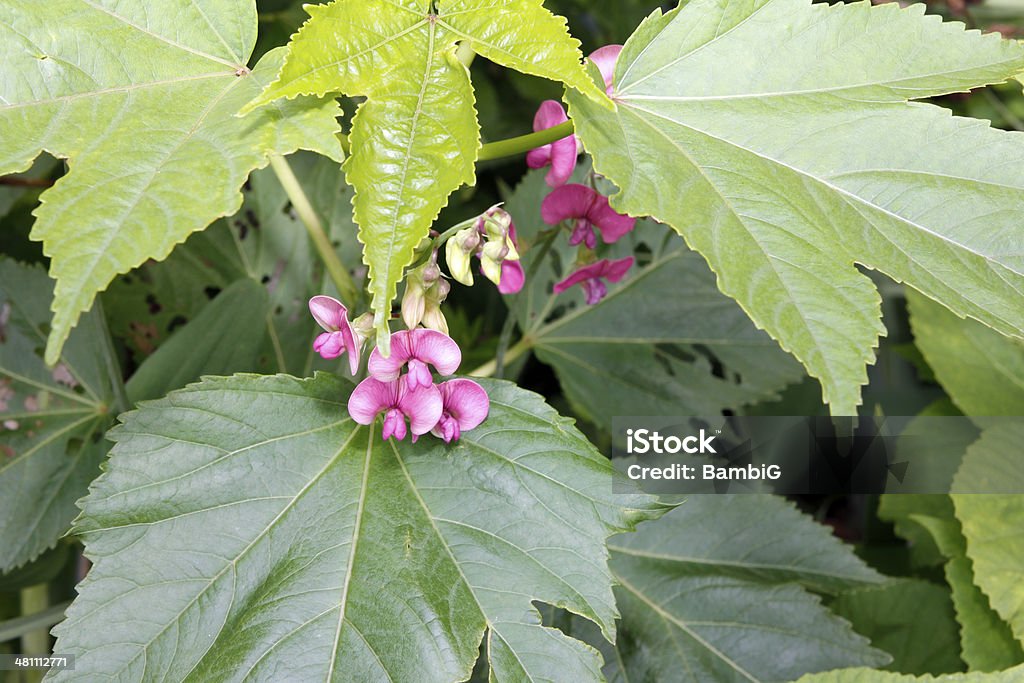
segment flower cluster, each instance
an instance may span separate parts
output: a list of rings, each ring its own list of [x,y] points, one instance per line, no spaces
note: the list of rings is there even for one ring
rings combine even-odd
[[[618,213],[611,208],[608,199],[591,186],[567,183],[574,173],[581,145],[575,134],[530,151],[527,155],[527,164],[532,168],[551,167],[546,177],[547,184],[554,188],[542,202],[541,217],[549,225],[571,225],[570,246],[581,246],[576,271],[554,286],[554,293],[558,294],[578,284],[583,288],[586,304],[597,304],[607,293],[606,281],[615,283],[621,280],[634,263],[632,257],[615,260],[603,259],[597,260],[594,252],[598,245],[598,232],[603,243],[613,244],[635,228],[635,219]],[[598,67],[604,80],[607,94],[614,95],[613,77],[615,64],[622,49],[621,45],[611,45],[600,48],[589,56]],[[534,131],[541,131],[568,121],[567,113],[559,102],[550,100],[542,103],[534,119]]]
[[[510,215],[499,206],[495,206],[476,219],[472,226],[459,231],[446,243],[446,259],[452,278],[467,286],[472,286],[474,281],[471,269],[473,255],[479,258],[481,272],[490,280],[495,283],[502,294],[514,294],[521,290],[525,281],[525,274],[519,262],[518,243],[515,227]]]
[[[433,329],[415,327],[391,335],[391,355],[385,358],[376,347],[371,353],[367,367],[370,376],[361,382],[351,394],[348,404],[349,415],[359,424],[370,425],[383,413],[383,438],[402,440],[411,431],[413,443],[419,436],[430,432],[447,442],[459,439],[462,432],[475,428],[485,420],[489,411],[489,400],[485,390],[477,383],[467,379],[453,379],[435,386],[430,367],[445,377],[454,373],[461,363],[461,351],[457,343],[444,333]],[[316,296],[309,303],[311,314],[325,331],[314,341],[314,349],[325,359],[334,359],[348,352],[352,375],[358,373],[361,350],[372,328],[372,320],[363,315],[350,323],[346,306],[332,297]],[[439,276],[432,286],[442,281]]]

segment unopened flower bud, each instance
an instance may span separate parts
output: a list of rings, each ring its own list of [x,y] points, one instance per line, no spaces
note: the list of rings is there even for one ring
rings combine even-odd
[[[434,286],[427,290],[425,298],[425,310],[421,320],[423,327],[436,330],[448,335],[449,331],[446,319],[441,310],[441,304],[446,300],[452,286],[445,280],[441,279],[436,282]]]
[[[441,278],[441,271],[437,263],[437,250],[434,250],[420,270],[420,275],[424,288],[428,290]]]
[[[361,348],[365,342],[374,332],[374,317],[372,313],[366,312],[353,320],[351,326],[355,340],[357,345]]]
[[[407,328],[411,330],[418,327],[423,317],[425,310],[425,289],[420,274],[415,271],[407,276],[405,292],[402,300],[401,309],[402,318]]]
[[[481,239],[478,231],[474,228],[467,228],[456,233],[446,244],[446,260],[452,277],[457,281],[467,286],[473,286],[473,277],[471,271],[471,257],[479,247]]]

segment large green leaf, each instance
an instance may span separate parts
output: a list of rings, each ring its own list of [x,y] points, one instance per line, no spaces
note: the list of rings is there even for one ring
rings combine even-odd
[[[996,671],[1024,662],[1024,652],[1014,639],[1009,627],[993,609],[989,599],[976,584],[972,561],[967,555],[966,541],[956,516],[950,495],[887,495],[882,497],[879,513],[881,517],[895,522],[897,531],[912,543],[929,544],[945,559],[944,571],[960,627],[961,656],[971,671]]]
[[[543,171],[533,171],[526,176],[505,204],[515,221],[520,242],[525,242],[521,260],[532,276],[512,305],[539,358],[555,369],[563,388],[577,410],[597,424],[610,429],[612,416],[621,415],[625,405],[633,415],[711,415],[773,396],[786,385],[803,377],[802,368],[765,334],[755,328],[740,308],[716,289],[713,276],[701,258],[671,236],[670,228],[647,221],[639,221],[634,232],[608,249],[609,259],[639,253],[642,259],[622,284],[609,286],[610,295],[594,306],[585,305],[578,288],[556,296],[551,286],[569,274],[575,260],[575,248],[559,237],[536,269],[534,263],[545,239],[538,206],[549,188],[545,183]]]
[[[417,444],[381,442],[379,429],[356,426],[345,413],[346,382],[322,373],[314,379],[246,376],[207,380],[128,414],[113,435],[117,443],[105,474],[94,483],[76,526],[95,565],[58,633],[57,651],[77,654],[77,670],[54,680],[107,677],[210,681],[252,679],[450,681],[469,677],[484,630],[495,680],[597,680],[600,661],[593,650],[555,630],[542,627],[533,600],[562,607],[593,620],[611,637],[616,615],[604,538],[662,510],[649,496],[612,494],[612,466],[538,397],[507,383],[486,382],[492,405],[488,421],[450,447],[428,435]]]
[[[1024,413],[1024,343],[1008,338],[977,322],[959,318],[946,309],[915,293],[909,291],[907,297],[915,342],[939,381],[959,408],[966,414],[974,416],[999,415],[1018,415]]]
[[[722,496],[694,496],[662,519],[641,525],[637,533],[617,536],[610,541],[612,571],[619,586],[615,590],[622,616],[620,637],[614,649],[606,645],[606,675],[610,681],[788,681],[804,673],[854,665],[884,665],[890,658],[871,647],[842,620],[835,617],[806,588],[832,592],[882,581],[882,577],[867,567],[825,529],[779,498],[752,495]]]
[[[985,122],[954,118],[944,109],[906,101],[1006,80],[1024,68],[1024,45],[923,16],[924,5],[813,4],[808,0],[695,0],[668,14],[655,13],[638,29],[622,51],[615,72],[617,112],[606,111],[570,91],[567,95],[580,137],[598,168],[622,189],[611,201],[620,211],[655,217],[674,226],[710,262],[722,291],[736,299],[754,320],[797,357],[822,384],[824,397],[836,414],[854,414],[882,326],[877,290],[855,264],[881,271],[937,299],[961,315],[971,316],[1008,334],[1024,335],[1022,239],[1024,136],[991,129]]]
[[[829,607],[840,616],[850,621],[857,632],[869,638],[874,646],[892,655],[893,661],[885,668],[891,671],[912,674],[941,674],[962,671],[964,666],[960,658],[960,644],[959,631],[949,589],[924,580],[903,579],[876,586],[858,588],[844,592]]]
[[[337,0],[324,6],[308,5],[311,18],[293,38],[286,61],[278,77],[253,104],[258,106],[286,96],[337,93],[367,97],[352,120],[351,155],[344,167],[357,193],[353,204],[371,280],[370,286],[380,343],[387,345],[387,323],[398,280],[453,190],[476,181],[474,169],[480,137],[468,69],[456,58],[456,44],[462,42],[492,61],[522,72],[563,82],[607,107],[607,99],[583,71],[578,41],[569,37],[564,19],[548,13],[538,0],[396,0]]]
[[[309,148],[340,159],[340,146],[335,138],[337,106],[332,102],[307,99],[262,110],[257,116],[241,119],[234,115],[270,81],[281,65],[283,52],[270,52],[251,72],[245,66],[255,41],[257,22],[254,0],[215,0],[201,4],[179,0],[173,2],[61,0],[14,0],[0,4],[0,174],[26,169],[42,150],[68,160],[70,172],[43,196],[31,237],[43,241],[45,253],[52,258],[50,274],[57,280],[53,323],[46,349],[47,362],[56,362],[63,344],[79,316],[114,277],[152,258],[165,258],[174,245],[220,216],[232,214],[243,201],[238,191],[250,171],[267,163],[267,155]]]
[[[983,433],[981,438],[969,448],[954,481],[955,488],[977,493],[953,495],[953,501],[967,541],[967,555],[972,559],[976,583],[988,596],[995,611],[1008,622],[1018,641],[1024,642],[1024,583],[1021,578],[1024,561],[1024,493],[1024,473],[1021,468],[1021,445],[1024,441],[1024,426],[1017,421],[990,426]]]
[[[844,670],[804,676],[796,683],[1019,683],[1024,682],[1024,666],[996,673],[963,673],[943,675],[937,677],[908,675],[880,672],[863,668]]]
[[[970,446],[954,481],[955,490],[973,493],[952,496],[966,542],[966,556],[972,560],[973,579],[991,602],[991,606],[1010,626],[1018,641],[1024,642],[1024,592],[1020,580],[1021,567],[1024,562],[1024,494],[1024,478],[1021,474],[1020,449],[1024,428],[1008,420],[989,421],[979,440]],[[968,415],[1018,415],[1024,413],[1024,344],[997,333],[974,321],[960,319],[921,297],[910,296],[909,302],[916,343],[953,401]],[[1013,654],[1019,656],[1019,646]]]
[[[43,361],[42,354],[53,286],[43,269],[19,264],[7,259],[0,259],[0,573],[21,565],[54,546],[69,527],[77,511],[74,503],[84,494],[89,482],[99,474],[99,463],[108,449],[101,437],[113,400],[102,358],[101,346],[104,332],[96,314],[91,312],[71,337],[57,366],[50,370]]]

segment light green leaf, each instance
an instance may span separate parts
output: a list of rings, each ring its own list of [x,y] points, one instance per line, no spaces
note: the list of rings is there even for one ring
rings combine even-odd
[[[954,512],[952,500],[948,495],[887,495],[882,497],[879,512],[881,518],[896,522],[896,531],[913,543],[929,544],[945,557],[945,576],[952,592],[952,598],[960,628],[961,656],[971,671],[996,671],[1024,662],[1024,652],[1014,639],[1009,627],[992,608],[988,598],[976,585],[972,563],[966,552],[966,542]]]
[[[976,583],[989,598],[995,611],[1008,622],[1017,640],[1024,643],[1024,583],[1020,580],[1024,564],[1024,494],[1024,474],[1021,469],[1021,445],[1024,441],[1024,426],[1016,421],[987,427],[979,440],[969,448],[954,481],[956,489],[987,493],[953,495],[954,506],[967,541],[967,555],[972,559]]]
[[[52,370],[43,363],[42,351],[53,285],[41,268],[24,265],[0,258],[0,574],[22,565],[55,546],[77,513],[76,503],[96,475],[108,444],[102,440],[112,398],[100,351],[103,329],[95,313],[88,314],[70,339],[57,366]]]
[[[238,190],[251,170],[267,164],[267,155],[309,148],[340,159],[341,151],[335,136],[337,104],[308,99],[263,110],[255,117],[240,120],[234,114],[269,82],[281,65],[283,51],[268,53],[250,74],[246,66],[257,32],[254,0],[216,0],[200,4],[183,0],[155,4],[142,0],[92,2],[87,0],[11,0],[0,7],[0,174],[25,170],[42,150],[68,160],[70,172],[43,195],[32,237],[44,243],[44,251],[52,260],[50,273],[57,281],[52,330],[46,347],[46,361],[55,363],[72,326],[112,279],[151,258],[162,259],[180,242],[218,217],[232,214],[242,202]]]
[[[346,413],[346,383],[322,373],[314,379],[244,376],[207,380],[129,414],[113,435],[117,443],[106,473],[94,483],[76,528],[95,564],[58,633],[58,651],[77,654],[77,671],[55,676],[55,681],[108,676],[137,680],[159,677],[183,681],[278,680],[285,669],[295,679],[353,681],[449,681],[469,678],[484,631],[496,680],[596,680],[600,662],[594,651],[558,631],[542,627],[533,600],[559,606],[592,619],[611,637],[616,615],[604,539],[662,511],[650,496],[612,494],[612,466],[569,424],[534,395],[506,383],[486,382],[492,403],[489,420],[451,447],[429,436],[417,444],[381,442],[379,429],[355,426]]]
[[[835,414],[854,414],[882,326],[878,291],[854,264],[875,269],[1007,334],[1024,335],[1022,238],[1024,135],[993,130],[982,121],[952,118],[946,109],[905,101],[1006,80],[1024,68],[1024,45],[922,16],[924,5],[811,4],[809,0],[695,0],[666,15],[653,14],[628,41],[615,69],[617,112],[607,112],[572,92],[566,94],[581,138],[599,170],[622,189],[611,201],[621,212],[652,216],[673,226],[711,263],[720,288],[821,380],[824,397]]]
[[[578,287],[560,295],[552,294],[552,285],[570,274],[577,250],[558,238],[536,272],[532,267],[545,239],[538,206],[548,190],[543,171],[531,171],[504,205],[516,222],[524,267],[534,274],[512,304],[524,332],[533,342],[537,357],[555,369],[564,390],[576,409],[597,425],[610,430],[612,416],[620,415],[625,404],[634,415],[667,414],[674,411],[680,415],[709,415],[775,396],[778,390],[804,376],[801,367],[764,333],[756,329],[738,306],[718,291],[712,274],[699,256],[685,248],[667,227],[648,221],[638,221],[635,231],[609,248],[607,258],[619,258],[638,253],[643,259],[620,285],[609,285],[609,295],[597,305],[585,306]]]
[[[339,93],[368,97],[355,114],[350,137],[351,155],[344,165],[348,180],[356,189],[354,208],[371,280],[372,303],[381,344],[386,346],[391,304],[403,272],[451,193],[462,184],[475,184],[474,169],[480,137],[468,69],[455,57],[456,43],[467,41],[473,50],[497,63],[522,72],[562,82],[607,107],[608,99],[582,69],[579,42],[569,36],[565,20],[549,13],[538,0],[437,0],[338,0],[329,4],[306,6],[311,18],[293,38],[284,67],[276,80],[247,109],[298,95]]]
[[[620,640],[614,650],[606,645],[606,676],[612,681],[788,681],[806,672],[856,665],[884,665],[889,659],[821,605],[820,600],[802,587],[830,591],[880,582],[882,577],[867,567],[824,528],[797,512],[792,505],[779,498],[752,495],[720,496],[694,496],[660,520],[643,524],[636,533],[617,536],[610,541],[612,571],[619,585],[615,590],[622,616]]]
[[[267,292],[262,285],[248,278],[236,282],[219,294],[195,319],[178,331],[155,353],[143,362],[126,386],[129,398],[133,403],[162,397],[170,391],[183,387],[205,375],[227,375],[235,372],[252,370],[264,340],[269,312]]]
[[[960,673],[937,676],[919,676],[881,672],[863,668],[843,670],[804,676],[796,683],[1019,683],[1024,682],[1024,667],[1016,667],[1012,669],[996,673]]]
[[[959,629],[948,589],[924,580],[902,579],[875,586],[854,589],[843,593],[829,605],[833,612],[850,621],[857,632],[869,638],[872,645],[892,655],[893,660],[885,669],[910,674],[941,674],[962,671],[964,667],[959,655],[960,648]]]
[[[1024,343],[1008,338],[977,322],[959,318],[948,310],[918,294],[909,291],[907,297],[915,342],[935,374],[954,402],[965,414],[973,416],[1000,415],[1018,415],[1024,413]]]

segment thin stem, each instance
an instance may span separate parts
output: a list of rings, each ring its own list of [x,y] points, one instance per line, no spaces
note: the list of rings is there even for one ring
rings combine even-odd
[[[22,637],[31,632],[49,628],[63,620],[65,611],[71,603],[67,601],[28,615],[0,622],[0,643]]]
[[[478,161],[486,161],[524,154],[529,151],[569,136],[574,132],[574,123],[570,120],[553,127],[536,132],[490,143],[483,145],[478,154]]]
[[[279,155],[271,155],[270,164],[307,231],[333,282],[343,300],[350,306],[355,304],[359,298],[359,291],[347,270],[342,263],[324,230],[319,218],[287,160]]]
[[[22,614],[33,614],[41,612],[49,608],[49,586],[45,583],[21,589],[20,594],[20,605]],[[30,656],[44,656],[50,654],[50,644],[48,630],[45,625],[36,624],[36,628],[24,631],[21,636],[23,653]]]
[[[495,360],[495,368],[493,376],[497,378],[503,378],[506,362],[506,357],[512,333],[516,324],[516,318],[514,311],[510,308],[501,332]],[[525,280],[530,283],[536,275],[541,264],[547,256],[556,238],[560,235],[560,230],[556,229],[551,231],[545,237],[525,274]]]
[[[112,338],[103,308],[101,300],[98,296],[95,300],[95,314],[98,319],[101,330],[101,337],[102,353],[109,380],[114,393],[115,414],[120,414],[130,410],[131,404],[128,398],[120,363],[117,357]]]

